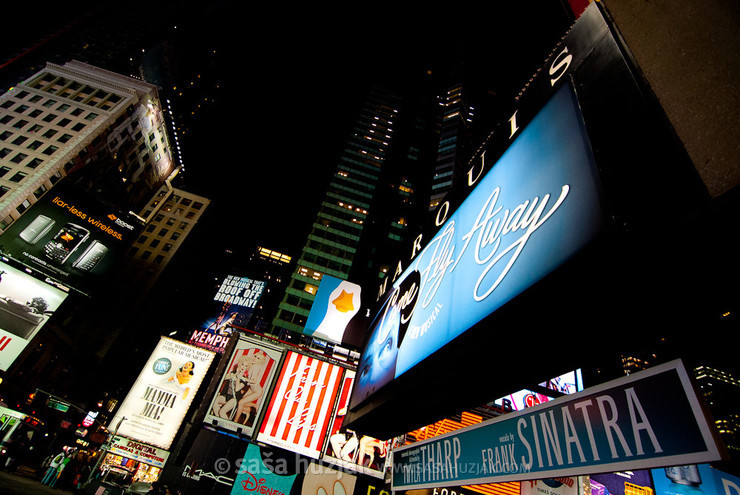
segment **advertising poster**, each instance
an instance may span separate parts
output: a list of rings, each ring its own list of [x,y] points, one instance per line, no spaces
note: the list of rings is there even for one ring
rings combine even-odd
[[[265,286],[265,282],[232,275],[228,275],[224,278],[215,295],[211,304],[212,312],[208,319],[198,328],[193,331],[189,340],[190,344],[216,352],[223,353],[233,332],[233,326],[247,328],[252,314],[261,296]]]
[[[139,234],[143,225],[136,217],[118,210],[98,200],[88,193],[65,181],[60,181],[3,233],[0,240],[5,250],[12,258],[84,293],[89,294],[106,282],[106,277],[120,260],[123,252]]]
[[[636,470],[634,471],[622,471],[614,473],[592,475],[590,479],[591,495],[654,495],[654,491],[649,470]]]
[[[282,350],[255,339],[240,336],[228,366],[204,419],[206,424],[251,436],[254,431],[256,418],[259,416],[264,404],[266,395],[277,371],[282,354]]]
[[[554,397],[540,392],[524,389],[495,400],[494,404],[502,408],[507,411],[519,411],[554,399]],[[561,394],[571,394],[583,390],[582,378],[580,370],[576,370],[571,372],[561,375],[539,384],[543,388],[557,392],[558,396]]]
[[[289,350],[286,357],[257,438],[260,441],[313,458],[319,457],[333,414],[335,401],[341,385],[344,371],[342,367]]]
[[[572,394],[580,391],[584,388],[583,384],[582,371],[578,369],[573,371],[560,375],[545,382],[538,384],[542,387],[564,394]]]
[[[202,382],[204,377],[214,358],[214,353],[166,337],[162,337],[128,394],[111,421],[108,428],[114,432],[120,420],[123,420],[117,430],[118,435],[166,450],[168,450]]]
[[[27,345],[64,301],[67,297],[67,293],[3,262],[0,262],[0,370],[6,371]]]
[[[707,464],[698,464],[696,465],[683,465],[651,470],[656,495],[736,495],[740,494],[740,478],[711,467]]]
[[[496,418],[440,436],[395,449],[393,455],[393,489],[398,490],[431,487],[439,484],[460,485],[481,484],[493,482],[534,480],[640,469],[679,464],[708,462],[722,459],[716,431],[706,418],[689,376],[680,361],[674,361],[517,412],[508,413]]]
[[[396,280],[370,329],[370,335],[362,357],[350,407],[354,409],[378,390],[409,370],[568,261],[602,233],[604,224],[600,185],[596,174],[595,163],[574,92],[569,85],[563,85],[518,136],[493,167]]]
[[[359,285],[324,274],[322,278],[303,332],[314,337],[336,343],[342,343],[345,332],[350,322],[360,309],[361,305],[361,289]]]
[[[381,441],[377,439],[342,427],[343,418],[346,413],[350,393],[354,382],[355,372],[347,371],[344,378],[336,413],[331,427],[328,433],[329,437],[322,460],[358,472],[383,479],[384,475],[391,441]]]
[[[474,486],[454,487],[436,487],[428,489],[417,489],[406,492],[406,495],[477,495],[481,494],[488,495],[520,495],[521,491],[519,482],[510,482],[508,483],[500,483]],[[390,494],[390,489],[387,490]]]
[[[540,393],[524,389],[526,390],[521,390],[494,401],[495,404],[507,411],[520,411],[526,408],[534,406],[551,400],[554,398]]]

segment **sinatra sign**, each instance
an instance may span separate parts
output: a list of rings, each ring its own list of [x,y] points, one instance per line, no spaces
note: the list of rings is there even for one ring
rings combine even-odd
[[[681,361],[675,361],[547,403],[409,446],[394,450],[393,491],[444,485],[459,485],[550,478],[716,461],[721,459],[720,451]]]
[[[351,409],[360,404],[379,388],[401,375],[562,265],[598,236],[604,224],[599,181],[596,174],[595,163],[573,90],[569,85],[563,85],[529,123],[486,175],[480,179],[477,186],[396,280],[383,307],[373,323],[369,340],[358,369],[358,379],[352,400]],[[479,158],[485,162],[485,151]]]

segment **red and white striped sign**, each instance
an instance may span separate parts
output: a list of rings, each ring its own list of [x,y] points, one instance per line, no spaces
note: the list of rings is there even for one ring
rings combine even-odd
[[[258,440],[314,458],[318,459],[333,412],[334,406],[344,368],[312,357],[293,352],[288,352],[277,384],[271,398],[269,408],[262,423]]]

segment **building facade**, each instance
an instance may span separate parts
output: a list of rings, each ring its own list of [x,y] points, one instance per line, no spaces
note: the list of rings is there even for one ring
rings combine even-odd
[[[131,268],[128,281],[139,287],[144,292],[151,288],[198,222],[210,203],[210,199],[172,186],[168,180],[140,212],[140,216],[145,219],[146,225],[141,235],[134,243],[129,252],[129,261]]]
[[[389,92],[376,90],[370,96],[361,110],[332,177],[306,243],[296,262],[296,266],[272,324],[271,332],[278,335],[282,329],[300,333],[305,324],[323,276],[327,275],[346,280],[352,269],[359,243],[368,222],[372,217],[371,206],[380,187],[379,181],[392,145],[398,113],[399,97]]]
[[[63,65],[50,64],[0,96],[0,192],[1,229],[7,229],[62,180],[137,218],[144,229],[114,268],[99,291],[88,296],[73,293],[61,309],[3,375],[2,397],[12,401],[41,385],[62,396],[79,390],[80,376],[89,372],[75,365],[81,362],[93,367],[110,356],[113,349],[141,338],[141,323],[136,320],[153,287],[209,206],[210,199],[172,186],[179,169],[173,157],[165,110],[160,103],[157,86],[79,62],[70,62]]]
[[[170,150],[170,144],[156,87],[152,85],[78,62],[70,62],[62,66],[52,64],[0,96],[0,228],[5,229],[64,176],[96,192],[105,191],[106,198],[126,211],[136,210],[137,205],[147,200],[176,169]]]

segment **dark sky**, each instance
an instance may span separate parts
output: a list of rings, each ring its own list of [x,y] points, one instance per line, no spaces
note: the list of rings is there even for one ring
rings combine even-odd
[[[370,83],[393,87],[416,77],[441,60],[467,59],[490,70],[491,77],[515,94],[545,59],[567,27],[558,1],[542,0],[525,6],[519,2],[504,8],[470,9],[453,12],[430,9],[403,12],[377,4],[354,4],[337,9],[306,4],[299,7],[238,5],[232,2],[218,2],[183,28],[193,43],[192,53],[185,53],[185,59],[201,55],[203,46],[216,47],[219,55],[214,70],[224,83],[219,104],[204,114],[197,132],[184,141],[185,187],[212,199],[209,211],[178,256],[177,269],[169,270],[175,299],[193,301],[212,297],[208,275],[230,267],[219,266],[219,259],[226,249],[236,253],[226,259],[238,267],[258,244],[298,257],[355,116],[356,105]]]
[[[182,139],[185,172],[183,188],[212,199],[208,213],[180,254],[177,265],[207,270],[211,258],[226,249],[250,254],[256,243],[297,256],[304,243],[355,115],[356,106],[369,84],[400,85],[442,60],[465,60],[488,69],[491,82],[515,94],[542,63],[568,26],[559,0],[497,3],[484,7],[464,2],[442,9],[425,4],[373,3],[346,3],[334,8],[321,3],[250,3],[221,0],[160,0],[155,6],[142,1],[141,15],[170,15],[185,45],[180,45],[179,59],[184,70],[195,74],[209,67],[202,77],[220,84],[218,101],[199,117],[195,131]],[[74,10],[50,1],[42,0],[40,22],[16,23],[17,32],[4,31],[0,50],[3,54],[26,47],[78,19],[74,15],[102,7],[103,1],[83,0]],[[137,0],[107,0],[115,8],[136,9]]]
[[[297,250],[302,244],[355,114],[356,104],[370,83],[394,86],[419,76],[439,60],[466,59],[491,71],[492,78],[515,93],[529,78],[564,32],[567,24],[558,0],[541,0],[536,2],[481,8],[456,5],[456,9],[437,9],[425,6],[412,10],[379,4],[362,4],[330,8],[315,4],[259,6],[230,2],[215,2],[186,27],[198,42],[218,47],[223,89],[219,107],[202,119],[202,130],[184,145],[187,185],[213,199],[212,212],[222,233],[230,232],[230,241],[250,246],[257,241],[275,249]]]
[[[159,0],[155,5],[141,0],[82,0],[73,10],[50,0],[41,0],[36,7],[46,14],[29,23],[14,23],[15,30],[5,29],[0,36],[0,55],[21,51],[76,21],[84,24],[87,13],[101,11],[140,10],[142,16],[162,16],[171,25],[177,25],[183,45],[178,56],[185,71],[203,71],[203,56],[213,62],[203,77],[220,83],[218,102],[200,117],[196,131],[182,139],[185,170],[183,187],[213,199],[209,238],[252,247],[257,241],[278,250],[297,250],[302,244],[355,115],[356,105],[369,84],[395,85],[416,77],[439,60],[464,59],[491,70],[492,80],[516,92],[536,70],[568,26],[560,0],[497,3],[483,7],[462,1],[446,8],[393,3],[352,3],[334,7],[317,3],[249,3],[226,0]]]

